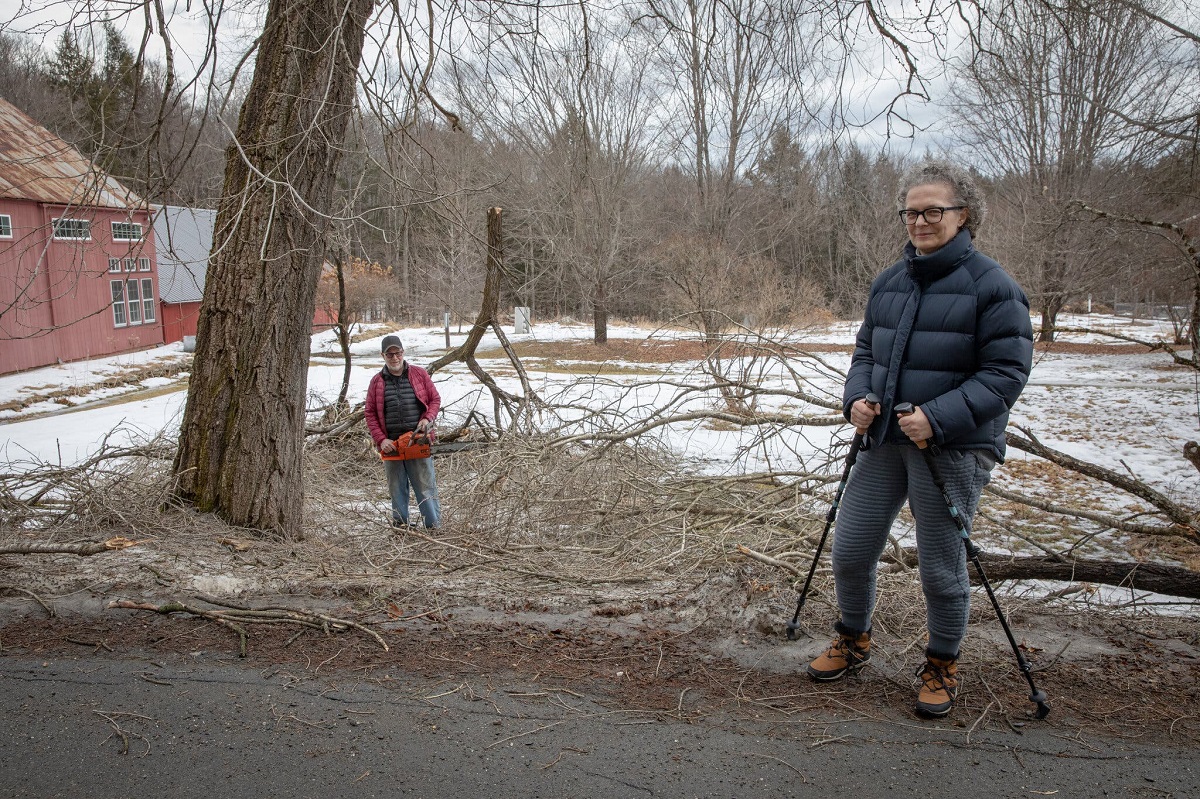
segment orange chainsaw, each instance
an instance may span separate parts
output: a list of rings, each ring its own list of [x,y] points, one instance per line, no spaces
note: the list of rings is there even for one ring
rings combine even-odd
[[[393,443],[397,452],[390,454],[380,453],[381,459],[387,461],[420,459],[431,457],[431,442],[428,433],[420,433],[415,430],[401,434]]]

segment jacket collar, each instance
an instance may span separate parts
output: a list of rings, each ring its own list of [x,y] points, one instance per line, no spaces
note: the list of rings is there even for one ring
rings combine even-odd
[[[914,280],[923,285],[928,285],[952,272],[974,249],[971,235],[964,227],[944,246],[929,254],[919,255],[910,241],[905,247],[904,256],[907,263],[907,272]]]

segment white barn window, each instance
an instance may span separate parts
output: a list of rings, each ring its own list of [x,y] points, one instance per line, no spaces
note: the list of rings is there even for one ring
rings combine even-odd
[[[90,221],[85,219],[58,218],[52,220],[53,228],[53,238],[63,240],[90,240]]]

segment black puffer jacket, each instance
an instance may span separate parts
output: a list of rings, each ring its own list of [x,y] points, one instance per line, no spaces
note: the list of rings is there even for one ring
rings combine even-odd
[[[868,433],[872,442],[906,440],[896,423],[893,408],[904,401],[920,406],[932,425],[935,443],[947,449],[989,449],[999,462],[1004,459],[1007,416],[1023,389],[1032,367],[1032,329],[1027,298],[1014,280],[993,260],[975,250],[969,232],[962,230],[942,248],[927,255],[918,255],[910,243],[902,259],[877,277],[871,288],[842,398],[847,419],[851,404],[872,391],[882,399],[882,412]]]

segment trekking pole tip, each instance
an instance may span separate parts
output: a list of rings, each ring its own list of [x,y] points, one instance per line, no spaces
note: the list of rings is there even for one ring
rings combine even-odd
[[[786,626],[786,636],[789,641],[793,641],[797,640],[799,636],[800,624],[796,621],[791,621]]]
[[[1046,692],[1040,689],[1034,691],[1030,696],[1030,700],[1037,705],[1037,710],[1034,717],[1039,720],[1045,719],[1049,714],[1051,709],[1047,703],[1048,698]]]

